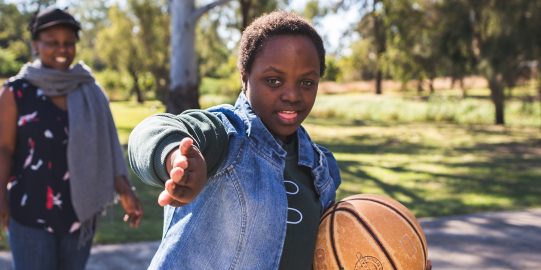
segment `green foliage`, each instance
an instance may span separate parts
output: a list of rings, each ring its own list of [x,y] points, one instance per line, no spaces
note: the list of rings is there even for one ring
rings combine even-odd
[[[20,67],[20,63],[16,61],[16,57],[15,54],[8,50],[0,50],[0,76],[4,76],[7,77],[15,75]]]
[[[109,69],[105,69],[105,70],[94,72],[94,77],[95,75],[97,81],[102,87],[108,95],[110,100],[115,101],[124,100],[128,99],[130,94],[128,90],[132,88],[133,81],[127,76],[115,70]]]
[[[30,47],[30,36],[26,28],[30,14],[28,13],[20,12],[15,4],[8,4],[3,1],[0,1],[0,76],[13,76],[17,72],[18,68],[27,61],[31,60]]]
[[[203,79],[200,85],[201,101],[207,99],[207,101],[202,103],[215,103],[210,100],[208,101],[209,97],[214,97],[211,99],[216,99],[217,95],[218,96],[224,97],[218,100],[227,103],[234,103],[237,97],[240,90],[240,79],[237,77],[236,79],[230,78],[223,79],[219,79],[207,77]],[[203,105],[201,107],[209,107]]]
[[[464,125],[487,125],[492,123],[492,114],[493,106],[488,98],[482,99],[475,97],[463,99],[459,96],[459,93],[451,94],[437,94],[430,96],[426,99],[416,97],[406,98],[399,96],[377,96],[362,94],[336,95],[319,95],[316,101],[317,110],[312,113],[313,118],[333,118],[346,119],[350,121],[395,123],[409,123],[413,122],[422,123],[450,123]],[[534,127],[539,126],[539,118],[541,114],[541,107],[532,105],[527,111],[523,109],[523,102],[518,99],[507,102],[508,109],[505,116],[509,118],[509,126],[521,126]]]
[[[220,69],[224,69],[223,65],[228,65],[228,61],[230,54],[230,52],[226,46],[225,41],[219,36],[218,32],[219,20],[212,20],[208,19],[202,19],[197,25],[196,44],[206,44],[206,46],[196,46],[199,68],[199,73],[201,77],[218,77],[229,76],[224,74],[220,74]]]
[[[307,18],[311,20],[312,20],[318,16],[323,13],[323,12],[319,6],[319,1],[317,0],[311,0],[307,1],[306,5],[302,13],[303,17]]]
[[[351,54],[343,57],[338,61],[338,67],[341,71],[338,77],[338,81],[346,81],[369,80],[374,78],[378,63],[374,45],[369,39],[362,39],[351,44]]]
[[[338,67],[338,62],[336,58],[331,56],[327,56],[326,59],[326,68],[325,73],[323,77],[323,80],[332,81],[337,81],[338,77],[339,77],[341,72],[339,66]]]

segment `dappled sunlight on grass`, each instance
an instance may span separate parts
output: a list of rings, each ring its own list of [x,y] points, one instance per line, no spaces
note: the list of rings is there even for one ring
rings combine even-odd
[[[429,217],[453,215],[492,210],[505,210],[535,207],[541,207],[541,135],[537,126],[513,126],[503,127],[486,124],[466,125],[447,122],[430,123],[367,119],[359,118],[356,114],[358,97],[338,97],[334,99],[341,102],[340,112],[318,113],[319,107],[314,109],[315,113],[306,120],[304,126],[314,141],[329,148],[338,160],[343,180],[337,195],[339,199],[358,193],[368,193],[385,194],[398,200],[409,208],[419,217]],[[103,243],[160,239],[163,218],[162,208],[155,204],[159,189],[147,186],[131,175],[146,212],[140,230],[129,229],[121,220],[120,207],[115,207],[116,214],[112,218],[106,217],[98,232],[97,242]],[[164,108],[156,100],[142,105],[132,102],[113,102],[111,106],[121,140],[125,146],[129,134],[135,125],[150,115],[163,112]],[[376,97],[371,100],[377,104],[371,108],[378,108],[383,104],[401,106],[399,101]],[[219,102],[219,98],[210,97],[203,102],[209,106]],[[397,114],[400,118],[400,109],[396,107]],[[378,112],[384,112],[384,107]]]
[[[339,198],[358,193],[373,193],[386,194],[399,200],[409,207],[417,216],[438,216],[460,214],[490,210],[499,210],[541,206],[541,169],[541,155],[536,154],[541,150],[541,136],[536,128],[505,128],[489,126],[484,127],[478,126],[473,128],[450,124],[409,124],[379,125],[375,123],[368,125],[335,125],[329,122],[312,120],[306,126],[315,141],[324,145],[334,152],[340,166],[343,179],[343,183],[338,194]]]

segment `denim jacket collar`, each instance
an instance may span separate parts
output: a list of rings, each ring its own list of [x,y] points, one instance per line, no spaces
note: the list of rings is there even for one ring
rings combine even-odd
[[[251,106],[243,90],[239,95],[239,96],[235,104],[235,109],[244,122],[246,127],[246,135],[257,141],[257,143],[263,146],[267,146],[271,149],[273,149],[278,156],[283,157],[287,154],[283,147],[282,142],[270,132],[261,120],[261,118],[256,115]],[[313,146],[310,138],[304,128],[302,126],[297,129],[296,135],[299,143],[298,146],[298,164],[314,170],[316,162],[314,156],[309,153],[313,153]]]
[[[280,140],[275,137],[267,128],[261,120],[261,118],[256,115],[251,106],[243,90],[240,94],[235,104],[235,110],[237,111],[237,115],[243,120],[246,128],[246,136],[250,137],[253,141],[263,149],[270,149],[270,157],[276,155],[284,159],[287,153],[283,148]]]

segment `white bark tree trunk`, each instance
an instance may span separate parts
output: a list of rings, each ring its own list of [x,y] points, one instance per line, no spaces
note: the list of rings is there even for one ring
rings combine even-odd
[[[199,101],[199,83],[195,45],[195,29],[198,19],[212,8],[225,3],[230,0],[220,0],[214,1],[204,6],[198,7],[195,6],[195,0],[170,0],[171,24],[171,43],[170,82],[171,82],[169,95],[167,103],[167,112],[177,114],[187,109],[196,108],[200,108]]]

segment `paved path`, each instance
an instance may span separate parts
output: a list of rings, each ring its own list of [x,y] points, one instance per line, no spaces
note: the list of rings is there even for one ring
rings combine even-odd
[[[501,212],[456,216],[434,219],[421,219],[421,223],[428,240],[429,256],[433,263],[433,270],[481,269],[486,270],[541,270],[541,208],[518,212]],[[125,245],[94,245],[88,264],[87,270],[131,270],[146,269],[158,245],[158,241]],[[10,254],[6,252],[0,252],[0,269],[10,269]]]

